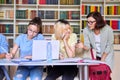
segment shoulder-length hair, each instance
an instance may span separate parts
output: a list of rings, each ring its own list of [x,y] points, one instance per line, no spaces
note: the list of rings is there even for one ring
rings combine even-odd
[[[87,17],[87,18],[92,17],[96,20],[96,24],[95,29],[99,29],[103,28],[106,24],[102,16],[99,12],[92,12],[88,14]]]
[[[72,34],[72,29],[68,21],[64,20],[65,19],[61,19],[57,21],[56,22],[54,26],[55,31],[54,29],[55,32],[55,34],[54,32],[56,40],[62,40],[63,35],[63,31],[67,24],[68,26],[69,24],[70,28]]]

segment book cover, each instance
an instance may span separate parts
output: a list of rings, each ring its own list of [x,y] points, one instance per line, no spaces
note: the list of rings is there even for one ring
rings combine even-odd
[[[39,4],[46,4],[46,0],[39,0]]]
[[[118,22],[118,28],[120,31],[120,19]]]
[[[54,15],[55,11],[46,11],[45,18],[46,19],[54,19],[55,13]]]
[[[86,14],[85,13],[85,5],[82,5],[82,15]]]
[[[60,11],[60,19],[67,19],[67,11]]]
[[[72,16],[71,14],[72,19],[80,19],[80,14],[79,16],[80,12],[78,11],[72,11]]]
[[[43,16],[45,15],[43,10],[39,10],[38,12],[38,16],[42,19],[46,18]]]
[[[118,21],[116,20],[112,20],[112,29],[117,30],[118,28]]]
[[[118,10],[116,11],[118,11],[118,15],[120,15],[120,6],[118,6]]]

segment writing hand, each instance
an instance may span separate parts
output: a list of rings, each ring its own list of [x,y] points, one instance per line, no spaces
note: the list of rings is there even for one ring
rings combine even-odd
[[[13,57],[13,55],[9,53],[10,54],[6,54],[5,58],[6,56],[6,59],[12,59]]]

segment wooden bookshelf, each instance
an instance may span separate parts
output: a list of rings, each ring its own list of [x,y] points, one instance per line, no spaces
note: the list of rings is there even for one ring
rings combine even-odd
[[[2,33],[6,35],[8,37],[13,37],[13,40],[20,34],[25,32],[28,23],[33,17],[37,16],[41,17],[41,18],[43,22],[43,34],[48,40],[48,36],[50,37],[54,32],[53,26],[56,20],[61,19],[67,19],[70,23],[73,29],[73,33],[74,32],[78,34],[78,37],[80,33],[81,35],[82,28],[83,30],[86,26],[86,17],[89,12],[94,11],[99,11],[108,24],[113,28],[115,35],[115,41],[118,41],[113,43],[120,45],[120,32],[120,9],[120,1],[118,0],[0,0],[0,10],[1,8],[0,15],[0,21],[1,19],[0,26],[0,33]]]
[[[51,39],[51,35],[52,35],[54,31],[53,26],[56,20],[61,19],[67,19],[70,23],[73,29],[73,32],[77,33],[81,40],[83,40],[82,36],[80,36],[82,32],[86,25],[86,17],[89,12],[97,10],[98,11],[102,14],[103,17],[109,25],[113,28],[114,32],[114,50],[117,51],[117,55],[115,52],[115,58],[117,57],[119,58],[115,59],[115,64],[117,64],[119,59],[120,47],[120,0],[0,0],[0,33],[4,34],[7,38],[11,48],[13,47],[13,43],[17,36],[22,33],[25,33],[26,29],[27,26],[29,22],[33,17],[37,16],[41,17],[43,24],[43,34],[45,37],[45,39]],[[118,66],[117,67],[115,66],[113,74],[113,79],[118,80],[119,80],[118,76],[116,76],[117,74],[116,75],[117,70],[116,70]],[[116,79],[117,77],[118,79]]]

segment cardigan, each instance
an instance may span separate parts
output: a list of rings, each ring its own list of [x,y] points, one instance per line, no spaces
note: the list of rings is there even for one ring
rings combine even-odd
[[[113,59],[114,55],[113,52],[114,54],[113,45],[114,41],[114,37],[112,28],[108,25],[105,25],[100,31],[100,44],[101,52],[100,53],[102,56],[103,52],[104,52],[108,54],[105,60],[105,61],[109,66],[111,69],[112,69],[114,61]],[[88,25],[83,31],[84,39],[84,45],[88,47],[89,48],[97,49],[96,48],[94,35],[94,31],[89,29]]]

